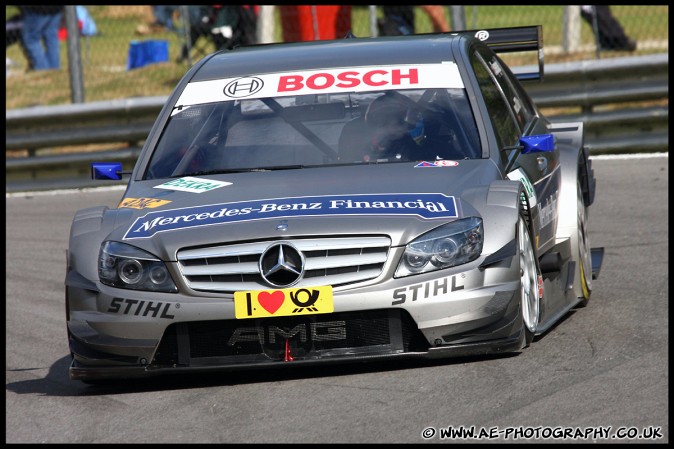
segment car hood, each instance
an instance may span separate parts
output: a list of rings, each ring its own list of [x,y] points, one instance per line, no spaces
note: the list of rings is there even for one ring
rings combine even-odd
[[[466,216],[481,215],[466,197],[467,192],[485,191],[492,181],[501,177],[490,159],[459,161],[455,166],[418,162],[372,165],[327,167],[212,175],[200,177],[131,182],[118,208],[108,211],[105,220],[115,220],[107,240],[122,241],[146,250],[165,260],[175,260],[177,251],[182,248],[269,239],[273,240],[323,236],[386,235],[391,238],[393,246],[404,245],[419,235],[444,223]]]

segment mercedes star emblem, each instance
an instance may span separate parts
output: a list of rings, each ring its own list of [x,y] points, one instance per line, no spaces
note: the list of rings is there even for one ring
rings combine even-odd
[[[296,284],[302,277],[304,273],[304,266],[305,262],[303,254],[291,244],[287,242],[278,242],[269,246],[262,254],[259,261],[259,268],[262,277],[270,286],[282,288],[289,287]]]

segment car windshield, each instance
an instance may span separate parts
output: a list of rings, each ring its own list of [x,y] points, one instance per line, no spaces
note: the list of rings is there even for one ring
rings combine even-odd
[[[481,152],[476,124],[463,88],[429,88],[358,92],[292,95],[223,101],[175,107],[151,157],[144,179],[149,179],[247,171],[303,168],[332,165],[468,159],[481,158]]]

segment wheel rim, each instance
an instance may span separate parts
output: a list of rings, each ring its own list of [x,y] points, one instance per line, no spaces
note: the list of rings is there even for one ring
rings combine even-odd
[[[529,233],[526,224],[522,218],[518,222],[519,244],[520,270],[521,278],[521,299],[523,318],[525,326],[530,332],[535,333],[538,326],[540,302],[542,294],[542,277],[538,272],[535,256]]]
[[[587,209],[584,204],[582,195],[582,191],[579,184],[578,189],[578,226],[578,240],[580,271],[580,279],[583,298],[588,299],[592,288],[591,255],[590,244],[587,229]]]

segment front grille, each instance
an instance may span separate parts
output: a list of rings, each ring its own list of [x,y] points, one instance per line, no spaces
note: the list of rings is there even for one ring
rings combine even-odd
[[[301,317],[285,317],[256,319],[203,321],[171,324],[166,330],[153,360],[153,366],[215,366],[242,363],[281,361],[289,354],[296,360],[327,359],[337,357],[358,357],[374,355],[427,351],[428,344],[408,313],[401,309],[380,310],[308,315]]]
[[[322,238],[286,240],[303,253],[306,261],[303,279],[293,287],[300,287],[314,285],[326,285],[337,286],[350,284],[375,278],[380,275],[386,262],[391,242],[389,237],[371,236],[367,237]],[[270,286],[262,280],[258,264],[261,254],[276,240],[186,249],[180,250],[177,254],[178,264],[188,286],[194,290],[230,293],[237,291],[266,289]]]

